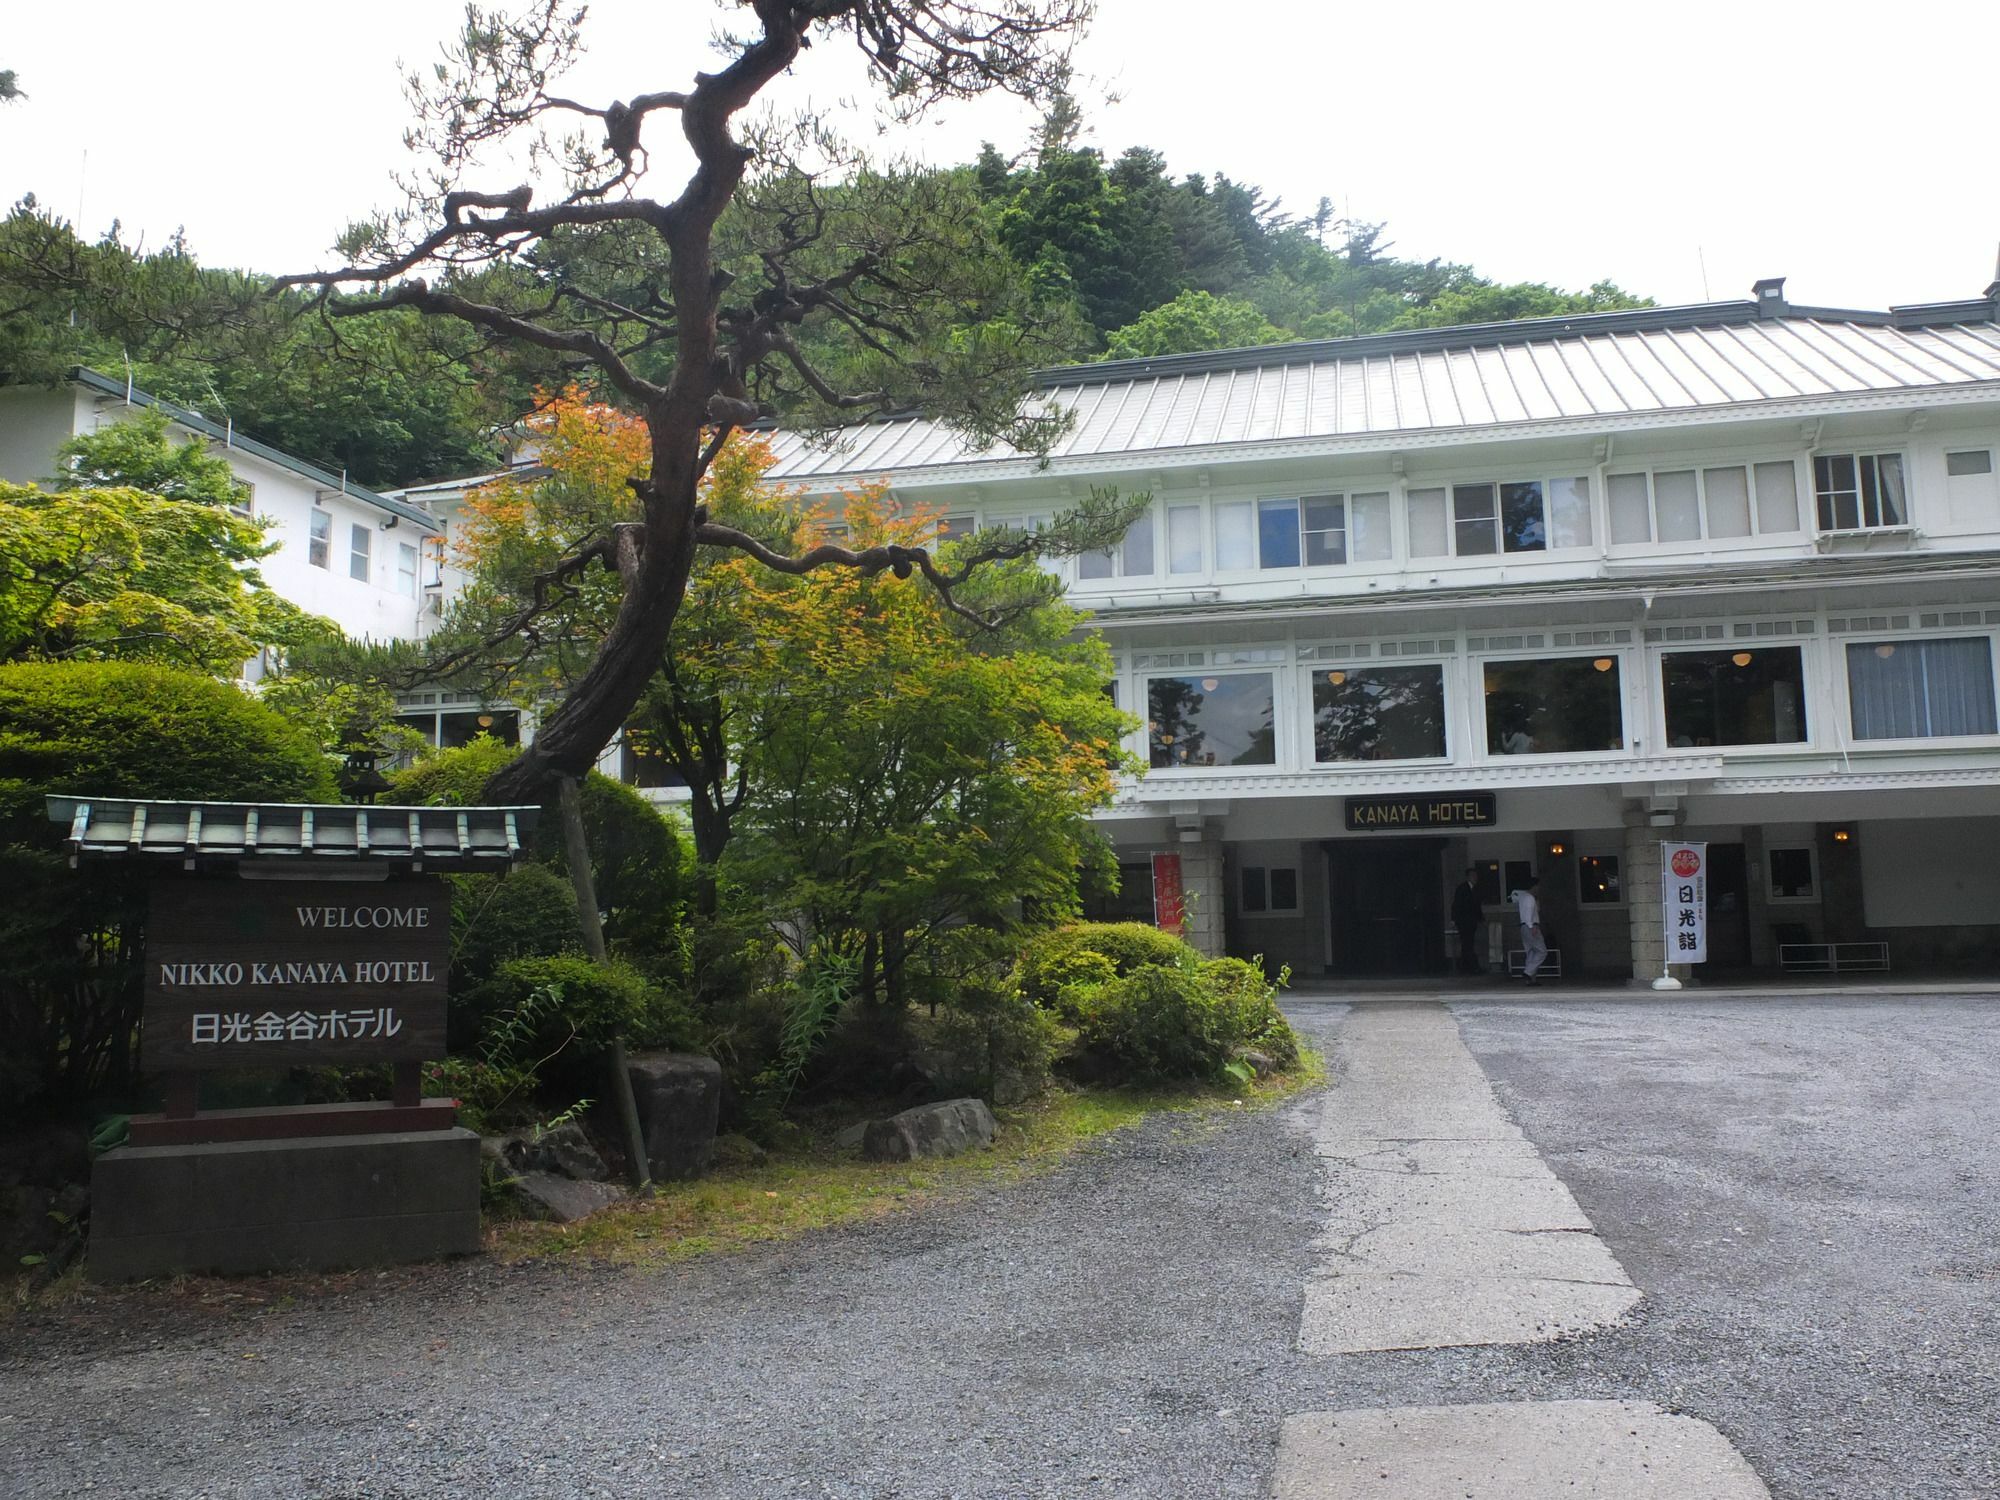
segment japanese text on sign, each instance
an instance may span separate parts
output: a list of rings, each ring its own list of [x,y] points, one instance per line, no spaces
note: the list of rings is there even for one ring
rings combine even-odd
[[[196,1012],[191,1017],[190,1044],[223,1044],[257,1042],[340,1040],[397,1036],[403,1024],[393,1008],[314,1012],[300,1011],[284,1016],[268,1011],[254,1017],[248,1012]]]
[[[1706,894],[1705,843],[1662,843],[1663,913],[1667,963],[1706,963]]]

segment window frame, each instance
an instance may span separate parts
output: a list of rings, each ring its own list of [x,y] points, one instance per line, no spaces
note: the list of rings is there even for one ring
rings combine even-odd
[[[1686,462],[1640,461],[1631,466],[1605,465],[1603,469],[1603,518],[1606,549],[1617,554],[1653,549],[1732,548],[1771,544],[1788,538],[1797,544],[1813,535],[1816,512],[1809,515],[1806,508],[1814,503],[1812,466],[1797,453],[1775,455],[1726,451],[1720,454],[1691,456]],[[1695,507],[1700,530],[1696,538],[1661,540],[1657,480],[1658,475],[1693,472],[1696,484]],[[1712,531],[1708,474],[1714,471],[1741,469],[1745,472],[1749,530],[1741,536],[1715,536]],[[1789,465],[1792,471],[1792,496],[1797,524],[1788,530],[1764,530],[1759,496],[1758,469]],[[1616,540],[1612,489],[1618,481],[1634,478],[1645,480],[1647,536],[1644,540]]]
[[[1869,451],[1857,446],[1848,450],[1814,450],[1807,455],[1814,535],[1843,536],[1914,530],[1913,466],[1908,450],[1903,448],[1883,448]],[[1821,491],[1819,485],[1819,465],[1823,462],[1845,458],[1855,465],[1855,488],[1852,492],[1859,524],[1852,526],[1822,524],[1821,518]],[[1901,474],[1904,516],[1898,521],[1869,523],[1865,518],[1865,489],[1862,477],[1863,460],[1876,464],[1877,504],[1879,508],[1882,485],[1879,479],[1881,460],[1893,457]],[[1836,489],[1827,494],[1840,495],[1850,492]]]
[[[1786,637],[1732,637],[1700,642],[1647,643],[1646,651],[1648,673],[1645,686],[1654,706],[1653,741],[1660,754],[1668,756],[1695,756],[1734,755],[1765,756],[1800,753],[1811,750],[1819,741],[1822,730],[1814,699],[1814,636],[1797,635]],[[1672,727],[1668,718],[1668,697],[1665,674],[1667,657],[1691,655],[1732,655],[1738,652],[1762,653],[1793,649],[1799,653],[1805,735],[1801,740],[1729,744],[1677,746],[1672,743]]]
[[[1511,559],[1528,560],[1541,556],[1591,554],[1601,550],[1598,537],[1603,525],[1597,468],[1587,463],[1571,468],[1521,472],[1504,468],[1448,472],[1414,478],[1402,476],[1395,490],[1400,499],[1400,519],[1396,521],[1404,566],[1413,569],[1432,565],[1503,566]],[[1410,513],[1412,496],[1442,495],[1444,535],[1449,551],[1419,556],[1414,550]],[[1538,491],[1540,546],[1508,547],[1509,489],[1533,485]],[[1558,546],[1554,512],[1554,488],[1559,484],[1574,486],[1581,485],[1582,513],[1589,525],[1592,540]],[[1460,515],[1460,491],[1491,490],[1491,507],[1484,515]],[[1492,550],[1466,553],[1459,548],[1461,529],[1483,526],[1494,544]]]
[[[1787,841],[1766,846],[1763,855],[1765,896],[1768,904],[1782,906],[1796,906],[1819,905],[1823,901],[1820,869],[1816,846],[1810,841]],[[1775,881],[1775,857],[1778,853],[1801,851],[1807,855],[1811,887],[1809,896],[1779,895]]]
[[[1125,580],[1160,580],[1163,556],[1159,536],[1163,506],[1155,503],[1150,505],[1115,546],[1095,552],[1077,554],[1071,570],[1072,585],[1101,588],[1113,586]],[[1131,551],[1135,536],[1143,534],[1147,538],[1150,567],[1143,573],[1130,570]],[[1086,559],[1108,558],[1110,571],[1104,573],[1085,575],[1084,568]]]
[[[1584,649],[1557,647],[1479,653],[1467,656],[1469,677],[1466,694],[1473,704],[1471,723],[1477,728],[1475,762],[1491,765],[1532,764],[1568,759],[1604,761],[1635,755],[1631,669],[1633,662],[1644,658],[1633,644]],[[1485,674],[1487,666],[1524,662],[1575,660],[1590,662],[1609,657],[1618,685],[1620,746],[1616,749],[1543,751],[1509,754],[1493,751],[1486,710]]]
[[[1618,910],[1628,906],[1627,876],[1623,866],[1624,851],[1600,851],[1580,850],[1576,862],[1577,897],[1579,910]],[[1609,861],[1617,872],[1613,876],[1617,893],[1614,900],[1594,900],[1586,894],[1585,869],[1587,861]]]
[[[348,576],[353,581],[372,583],[372,539],[374,528],[368,524],[350,521]],[[356,571],[357,562],[360,566],[360,571]]]
[[[1456,759],[1458,718],[1452,707],[1457,698],[1456,657],[1438,653],[1421,656],[1372,657],[1356,662],[1320,661],[1300,664],[1300,675],[1295,685],[1297,709],[1303,741],[1299,764],[1314,771],[1369,773],[1376,770],[1403,767],[1421,769],[1449,765]],[[1314,676],[1334,672],[1365,673],[1382,668],[1436,668],[1439,672],[1444,728],[1444,746],[1441,755],[1377,760],[1323,760],[1319,759],[1314,696]]]
[[[1864,754],[1874,751],[1992,746],[2000,736],[2000,631],[1963,626],[1922,629],[1851,631],[1832,637],[1832,646],[1839,654],[1834,672],[1841,737],[1851,752]],[[1847,655],[1851,646],[1906,645],[1914,642],[1980,639],[1986,642],[1995,713],[1996,731],[1964,735],[1921,736],[1894,738],[1863,738],[1855,732],[1853,695]]]
[[[314,505],[309,512],[308,539],[308,565],[330,572],[331,542],[333,518],[327,510]]]
[[[1261,863],[1254,865],[1246,864],[1238,867],[1236,889],[1238,914],[1247,919],[1296,919],[1303,909],[1299,865]],[[1292,886],[1292,903],[1288,906],[1276,905],[1274,875],[1278,874],[1290,874]],[[1262,905],[1253,908],[1249,903],[1249,877],[1254,873],[1259,876],[1263,890]]]
[[[1137,736],[1139,743],[1139,758],[1147,763],[1147,777],[1172,776],[1205,777],[1220,774],[1267,774],[1283,770],[1287,766],[1286,726],[1290,711],[1284,684],[1287,674],[1275,663],[1231,664],[1176,668],[1148,668],[1137,671],[1138,701],[1143,704]],[[1270,683],[1272,707],[1272,758],[1268,763],[1152,765],[1153,726],[1151,688],[1156,680],[1216,677],[1263,675]]]

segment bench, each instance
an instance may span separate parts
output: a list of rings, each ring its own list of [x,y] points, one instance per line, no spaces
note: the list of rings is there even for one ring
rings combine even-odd
[[[1781,943],[1777,949],[1780,970],[1792,973],[1834,973],[1867,972],[1887,973],[1890,969],[1889,945],[1885,942],[1816,943]]]
[[[1561,978],[1563,974],[1561,949],[1548,948],[1546,957],[1537,972],[1537,977]],[[1524,949],[1509,949],[1507,956],[1507,973],[1510,978],[1525,975],[1526,954]]]

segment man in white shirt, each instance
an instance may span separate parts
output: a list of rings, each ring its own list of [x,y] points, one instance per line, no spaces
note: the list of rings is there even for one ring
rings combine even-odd
[[[1540,922],[1538,899],[1534,893],[1539,878],[1530,874],[1522,887],[1511,892],[1510,896],[1517,909],[1525,957],[1524,976],[1526,983],[1532,986],[1538,984],[1537,973],[1548,953]]]

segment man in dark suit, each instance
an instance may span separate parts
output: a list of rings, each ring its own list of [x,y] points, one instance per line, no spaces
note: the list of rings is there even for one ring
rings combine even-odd
[[[1483,919],[1483,907],[1478,891],[1479,870],[1477,866],[1467,868],[1464,879],[1455,889],[1452,902],[1452,920],[1459,935],[1459,970],[1469,975],[1482,975],[1487,971],[1478,951],[1478,938]]]

